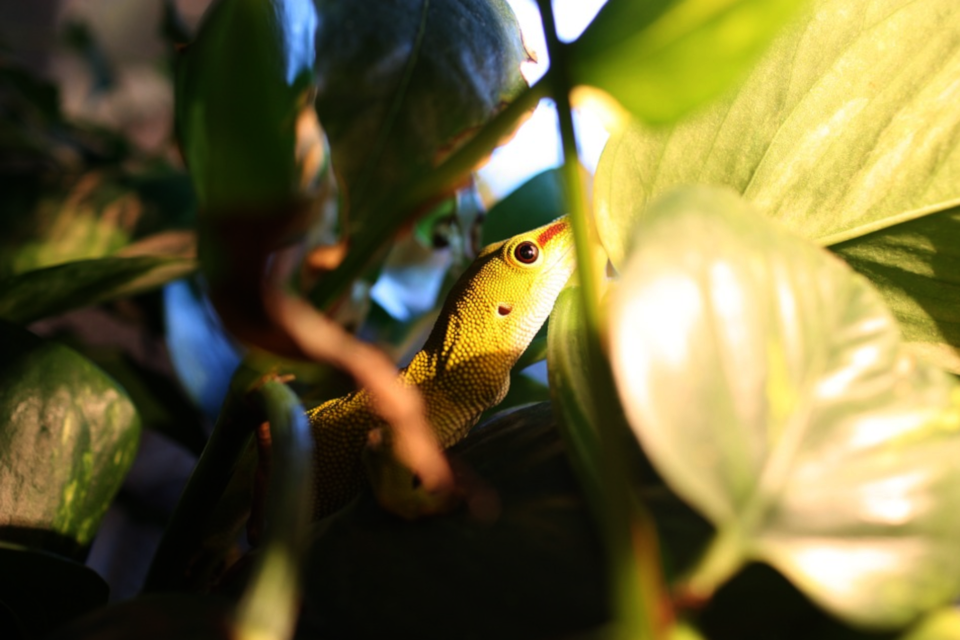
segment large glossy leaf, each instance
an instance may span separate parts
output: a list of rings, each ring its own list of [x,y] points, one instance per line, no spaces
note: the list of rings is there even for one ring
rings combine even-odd
[[[153,256],[134,257],[113,257],[77,261],[32,271],[0,281],[0,318],[13,322],[25,323],[78,308],[144,292],[193,273],[198,268],[194,259]]]
[[[86,359],[60,344],[47,342],[14,325],[0,324],[0,442],[0,539],[67,553],[75,552],[91,542],[102,517],[123,480],[136,452],[139,436],[139,417],[123,390]]]
[[[960,152],[956,143],[960,114],[955,108],[956,77],[960,74],[960,6],[951,0],[816,0],[809,14],[778,39],[738,92],[674,127],[653,130],[637,124],[609,142],[598,168],[594,193],[600,236],[616,267],[622,265],[633,219],[651,198],[677,184],[704,183],[730,186],[800,235],[828,245],[848,240],[840,252],[880,285],[911,342],[924,342],[945,357],[939,362],[959,372],[955,309],[947,302],[955,297],[949,271],[954,216],[943,214],[909,227],[909,221],[927,214],[951,209],[960,197]]]
[[[351,211],[347,230],[351,235],[376,222],[372,217],[390,212],[369,210],[376,200],[400,188],[435,165],[525,87],[519,68],[526,57],[516,19],[505,0],[451,0],[446,2],[355,0],[348,2],[319,2],[321,18],[317,39],[319,89],[316,108],[330,141],[332,158]]]
[[[596,86],[608,92],[637,117],[649,122],[670,122],[723,91],[744,74],[748,67],[772,40],[778,29],[805,4],[805,0],[610,0],[572,47],[570,58],[572,75],[575,82]]]
[[[730,191],[702,187],[677,190],[657,201],[636,225],[636,240],[611,311],[611,354],[620,394],[637,437],[672,487],[713,522],[718,531],[715,543],[688,586],[695,592],[708,593],[749,559],[765,560],[785,574],[813,599],[849,621],[865,626],[897,627],[960,593],[960,562],[954,543],[960,532],[960,390],[949,375],[911,356],[903,347],[895,321],[876,291],[838,260],[759,216]]]
[[[194,41],[186,48],[178,65],[176,87],[176,119],[182,152],[192,175],[201,207],[211,213],[239,208],[249,210],[301,197],[314,184],[324,166],[323,140],[310,101],[312,94],[313,68],[315,53],[314,35],[319,20],[312,0],[217,0],[209,10]]]

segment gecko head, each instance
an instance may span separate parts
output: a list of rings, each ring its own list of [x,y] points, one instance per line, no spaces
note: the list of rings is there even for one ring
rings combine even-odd
[[[572,231],[567,216],[546,225],[488,246],[482,250],[473,264],[463,275],[448,299],[457,310],[453,312],[461,318],[461,326],[474,333],[475,346],[487,354],[500,353],[514,360],[524,351],[550,313],[560,291],[569,278],[575,266]]]

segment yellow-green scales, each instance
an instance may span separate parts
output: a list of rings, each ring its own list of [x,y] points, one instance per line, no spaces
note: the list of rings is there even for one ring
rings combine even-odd
[[[443,447],[449,447],[464,437],[483,411],[499,403],[509,389],[509,372],[548,316],[559,293],[574,269],[572,232],[565,217],[552,223],[485,248],[454,285],[423,348],[399,374],[402,383],[417,387],[424,400],[428,421]],[[385,424],[372,409],[370,394],[364,389],[319,405],[308,413],[314,439],[315,518],[326,516],[353,498],[365,483],[362,455],[370,431]]]

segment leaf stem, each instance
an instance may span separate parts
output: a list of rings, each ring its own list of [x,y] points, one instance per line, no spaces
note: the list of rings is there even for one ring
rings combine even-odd
[[[310,459],[312,448],[310,429],[303,406],[286,384],[274,379],[263,384],[252,393],[270,422],[272,469],[267,499],[266,537],[252,573],[252,577],[237,606],[237,637],[241,640],[286,640],[292,636],[299,603],[301,557],[304,550],[310,507]]]
[[[500,112],[484,125],[471,140],[462,146],[435,169],[398,193],[392,193],[380,199],[373,207],[396,215],[380,215],[382,223],[360,236],[337,268],[321,280],[310,294],[310,299],[319,309],[328,309],[343,293],[349,284],[374,262],[400,229],[416,215],[420,206],[437,194],[456,185],[457,181],[472,170],[514,127],[519,119],[536,105],[546,93],[546,83],[542,80],[524,91]]]
[[[143,588],[144,592],[182,589],[187,586],[190,566],[200,549],[205,525],[227,487],[253,434],[250,421],[246,416],[249,411],[245,401],[231,392],[227,396],[213,432],[207,443],[171,517],[155,554]]]
[[[622,434],[617,431],[623,420],[607,419],[619,412],[619,400],[605,351],[605,336],[600,315],[600,276],[592,257],[587,204],[582,178],[569,94],[572,87],[566,57],[570,49],[559,41],[550,0],[538,0],[551,62],[550,74],[546,78],[551,83],[551,94],[556,102],[564,161],[562,171],[565,193],[575,240],[582,306],[584,314],[588,367],[595,372],[591,392],[598,410],[590,421],[596,426],[599,438],[599,459],[577,460],[573,466],[588,470],[588,475],[599,481],[600,500],[594,500],[593,509],[599,514],[606,545],[610,573],[613,583],[616,636],[621,638],[653,640],[665,637],[671,616],[662,585],[659,548],[653,520],[629,489],[627,476],[617,443]],[[586,443],[593,439],[592,434],[569,434],[572,439]],[[588,453],[591,447],[574,447],[575,452]]]
[[[702,602],[710,599],[718,587],[731,578],[743,565],[745,556],[744,551],[744,539],[741,528],[734,526],[729,526],[718,532],[696,564],[685,579],[681,579],[678,591],[683,598],[689,598]]]

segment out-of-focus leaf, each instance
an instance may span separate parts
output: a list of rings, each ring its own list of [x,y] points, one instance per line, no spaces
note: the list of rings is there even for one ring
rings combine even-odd
[[[141,365],[118,348],[94,347],[69,341],[69,345],[86,357],[121,385],[136,408],[143,428],[150,429],[161,433],[199,457],[207,440],[199,413],[185,397],[179,384],[171,378]]]
[[[125,258],[115,257],[77,261],[28,272],[0,281],[0,318],[17,323],[27,323],[45,317],[62,313],[72,309],[99,303],[144,292],[189,275],[197,269],[194,259],[141,256]]]
[[[916,625],[901,636],[898,640],[955,640],[960,639],[960,613],[954,606],[936,611],[928,615]]]
[[[4,639],[12,638],[16,640],[41,637],[69,620],[106,604],[109,587],[95,571],[79,563],[51,554],[0,542],[0,609],[4,604],[23,635],[4,627],[4,617],[0,613],[0,630]]]
[[[62,191],[57,185],[51,188],[52,193],[43,195],[34,203],[24,208],[3,207],[5,215],[0,224],[0,275],[11,275],[71,261],[104,257],[126,245],[132,237],[143,208],[137,196],[115,182],[105,179],[101,174],[89,173]]]
[[[483,224],[481,245],[486,246],[548,223],[566,213],[561,173],[559,169],[549,169],[533,177],[492,207],[487,214]]]
[[[722,92],[743,75],[774,37],[778,29],[805,4],[805,0],[609,0],[570,51],[571,75],[575,82],[596,86],[608,92],[637,117],[649,122],[670,122]]]
[[[677,190],[657,201],[637,222],[635,244],[611,309],[611,355],[620,395],[636,436],[670,485],[717,526],[717,537],[688,586],[695,593],[708,594],[750,558],[770,562],[822,606],[856,625],[891,628],[905,625],[930,608],[948,601],[960,592],[960,562],[953,543],[960,530],[960,392],[951,377],[905,352],[896,323],[877,292],[838,260],[762,218],[730,191],[700,187]]]
[[[318,17],[312,0],[218,0],[208,11],[193,42],[184,51],[178,65],[176,85],[176,121],[182,149],[202,207],[211,214],[239,209],[249,212],[273,204],[286,202],[309,194],[326,164],[322,138],[311,103],[315,49],[314,38]]]
[[[376,201],[426,173],[525,87],[519,64],[527,59],[516,20],[505,0],[454,0],[442,3],[413,0],[385,3],[378,0],[355,0],[351,2],[319,2],[321,18],[317,38],[319,90],[315,106],[330,141],[333,164],[341,180],[350,212],[345,231],[350,235],[362,234],[377,223],[376,216],[397,213],[370,209]]]
[[[139,417],[124,391],[92,363],[62,345],[44,341],[14,325],[0,324],[0,417],[0,539],[70,554],[89,544],[102,517],[123,480],[136,452],[139,436]]]
[[[816,0],[809,14],[778,39],[739,91],[690,119],[668,128],[650,129],[637,124],[608,143],[597,170],[594,195],[599,235],[615,266],[623,265],[633,219],[652,197],[678,184],[704,183],[730,186],[800,235],[826,245],[847,241],[837,249],[858,269],[877,282],[911,342],[927,344],[922,349],[938,357],[938,363],[960,372],[956,307],[945,302],[956,298],[951,239],[956,233],[953,209],[960,198],[960,147],[956,143],[960,114],[955,108],[960,70],[960,6],[951,0],[891,0]],[[941,211],[924,222],[915,219]]]

